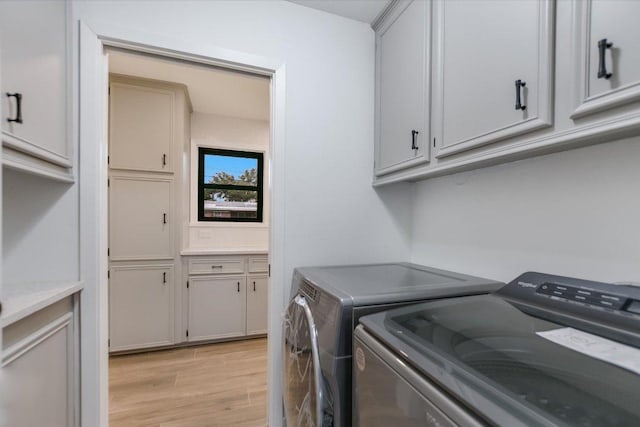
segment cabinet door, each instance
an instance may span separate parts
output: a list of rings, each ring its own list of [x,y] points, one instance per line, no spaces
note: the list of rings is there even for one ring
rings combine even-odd
[[[640,100],[640,54],[637,49],[640,38],[640,27],[637,20],[640,15],[640,2],[623,0],[574,0],[573,4],[574,16],[573,71],[576,84],[575,93],[575,110],[571,117],[577,118],[631,102]]]
[[[246,331],[247,335],[262,334],[266,334],[268,330],[268,303],[269,299],[268,284],[268,276],[248,276],[247,283],[246,318]]]
[[[2,52],[2,61],[0,73],[2,77],[2,127],[4,144],[62,166],[71,166],[67,133],[68,92],[67,53],[67,10],[65,1],[0,1],[0,48]],[[6,94],[21,94],[21,109],[22,123],[6,121],[17,117],[17,99]]]
[[[513,1],[491,0],[460,0],[454,1],[436,0],[434,4],[434,62],[434,100],[433,109],[437,143],[437,157],[444,157],[517,135],[550,126],[552,122],[553,26],[554,3],[550,0],[523,0]],[[522,107],[517,109],[518,91]],[[525,87],[518,87],[516,81],[524,82]]]
[[[144,171],[169,172],[173,170],[172,148],[175,135],[175,92],[147,86],[126,84],[113,81],[110,85],[110,167],[115,168]]]
[[[174,250],[173,245],[174,240],[173,193],[172,180],[152,177],[128,176],[121,176],[111,175],[109,187],[110,232],[109,240],[111,261],[134,260],[169,259],[173,257]]]
[[[413,1],[400,1],[376,33],[376,150],[375,173],[381,175],[428,161],[430,136],[429,121],[429,80],[430,72],[429,53],[430,49],[428,25],[430,10],[430,2],[417,0]]]
[[[232,337],[245,335],[246,276],[215,277],[211,276],[197,277],[191,276],[189,280],[189,304],[188,327],[189,333],[188,340],[192,341]]]
[[[2,377],[0,381],[0,425],[21,427],[34,426],[69,427],[79,424],[75,414],[77,386],[75,355],[78,350],[75,346],[74,318],[70,298],[42,310],[5,328],[5,343],[2,360]]]
[[[115,351],[167,345],[173,344],[173,300],[174,288],[173,265],[119,266],[112,265],[110,269],[109,294],[110,351]]]

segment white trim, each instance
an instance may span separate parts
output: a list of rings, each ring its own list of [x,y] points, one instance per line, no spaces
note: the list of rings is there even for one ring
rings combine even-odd
[[[285,181],[283,162],[286,136],[285,121],[286,77],[284,64],[279,61],[204,44],[196,44],[156,34],[152,37],[148,34],[106,23],[96,24],[92,28],[80,22],[80,147],[79,177],[80,185],[80,230],[81,276],[86,284],[81,312],[82,330],[82,382],[83,390],[82,411],[82,425],[108,427],[107,270],[107,161],[107,61],[104,55],[105,47],[117,47],[258,74],[272,76],[270,164],[271,214],[271,231],[270,250],[272,266],[272,283],[284,283],[284,203]],[[280,314],[284,308],[285,298],[284,286],[270,286],[269,331],[269,425],[276,427],[282,424],[280,365]]]
[[[43,160],[58,166],[69,168],[72,168],[72,163],[69,157],[61,155],[60,154],[46,148],[36,145],[29,141],[16,135],[10,133],[6,131],[2,131],[2,138],[3,146],[12,148],[13,149]]]
[[[11,144],[5,144],[2,148],[3,157],[2,162],[3,166],[23,172],[61,182],[69,183],[73,183],[75,179],[71,168],[63,167],[42,159],[30,153],[20,150],[16,150],[9,145]]]
[[[2,362],[2,367],[5,367],[31,350],[61,330],[72,324],[73,313],[69,312],[20,340],[4,351]],[[73,340],[68,339],[72,344]]]

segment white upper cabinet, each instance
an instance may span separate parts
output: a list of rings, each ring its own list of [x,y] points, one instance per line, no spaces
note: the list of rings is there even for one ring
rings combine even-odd
[[[438,0],[433,3],[434,12],[434,101],[432,107],[437,150],[436,157],[440,158],[550,126],[552,124],[554,43],[554,2],[547,0],[522,0],[514,1],[492,0],[462,0],[450,1]]]
[[[575,119],[635,101],[640,100],[640,53],[638,46],[640,39],[640,26],[637,21],[640,16],[640,2],[625,0],[574,0],[573,5],[574,32],[573,79],[576,85],[574,93],[575,110],[571,117]]]
[[[117,175],[111,174],[109,189],[110,204],[109,209],[109,229],[110,261],[169,259],[174,258],[174,240],[176,220],[174,210],[172,179],[150,176]]]
[[[138,80],[135,84],[123,83],[113,79],[110,85],[110,167],[120,169],[160,172],[173,172],[173,149],[176,136],[176,90],[163,89],[157,85],[151,85]]]
[[[0,1],[0,47],[2,54],[2,62],[0,71],[2,90],[2,140],[5,153],[3,165],[64,181],[72,181],[71,139],[69,130],[70,80],[70,68],[68,64],[68,51],[67,2],[60,0],[45,1]]]
[[[381,175],[429,161],[430,148],[429,104],[430,100],[429,89],[430,68],[429,59],[430,33],[428,27],[431,4],[427,1],[418,0],[410,1],[399,1],[376,29],[376,137],[375,174]]]

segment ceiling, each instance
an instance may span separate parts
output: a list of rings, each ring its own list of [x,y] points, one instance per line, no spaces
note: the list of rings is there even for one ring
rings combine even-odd
[[[363,22],[372,24],[378,16],[392,0],[288,0],[291,2],[304,6]]]
[[[266,77],[256,76],[249,74],[224,70],[208,66],[144,55],[135,54],[119,51],[109,51],[109,72],[147,78],[183,84],[187,86],[194,112],[257,120],[269,120],[270,114],[270,79]]]

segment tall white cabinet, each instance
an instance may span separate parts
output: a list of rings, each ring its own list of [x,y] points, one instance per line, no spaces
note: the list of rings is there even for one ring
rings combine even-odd
[[[180,274],[179,247],[182,209],[179,203],[182,179],[179,159],[184,147],[185,129],[188,125],[189,103],[185,88],[180,85],[113,75],[110,80],[109,203],[109,321],[110,351],[120,351],[170,345],[176,342],[175,325],[176,307],[180,307],[178,290],[175,285]]]
[[[20,427],[41,426],[64,427],[77,426],[80,422],[79,308],[82,285],[78,280],[78,258],[72,253],[77,246],[74,230],[78,204],[74,198],[57,198],[55,194],[74,194],[74,162],[70,107],[72,100],[70,83],[74,72],[70,65],[70,39],[69,2],[62,0],[40,1],[8,1],[0,1],[0,122],[2,150],[2,215],[3,219],[0,294],[3,309],[0,313],[0,425]],[[60,257],[51,252],[52,248],[68,256]],[[44,247],[49,256],[46,260],[40,257]],[[38,205],[35,210],[27,197]]]

